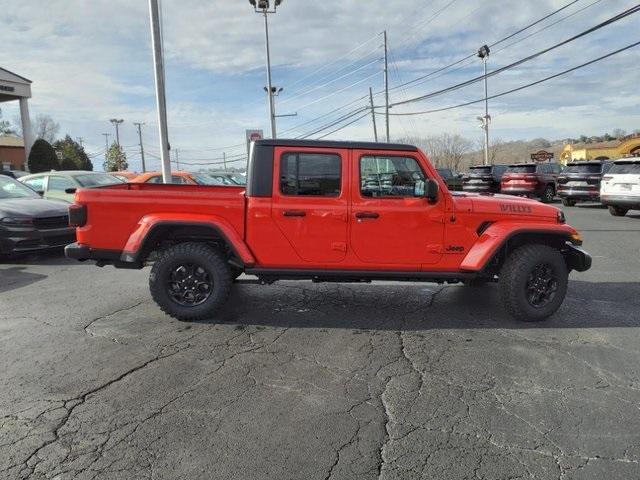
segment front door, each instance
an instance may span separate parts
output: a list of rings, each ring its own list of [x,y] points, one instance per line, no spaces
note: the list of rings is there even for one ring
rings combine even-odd
[[[348,207],[349,189],[348,176],[349,150],[323,148],[321,153],[308,148],[276,148],[274,171],[276,180],[273,194],[272,219],[298,256],[304,261],[318,266],[327,263],[336,263],[344,260],[347,250]]]
[[[418,268],[423,264],[434,264],[440,260],[444,230],[444,201],[441,197],[436,203],[432,204],[424,197],[425,173],[416,156],[405,153],[394,155],[388,153],[376,153],[365,151],[353,151],[353,174],[359,188],[354,188],[352,192],[351,226],[350,243],[355,254],[362,262],[402,266],[408,268]]]

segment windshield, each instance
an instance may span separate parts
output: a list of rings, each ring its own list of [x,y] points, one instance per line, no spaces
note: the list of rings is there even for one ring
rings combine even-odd
[[[238,185],[242,185],[242,186],[246,185],[246,177],[242,175],[229,175],[229,178]]]
[[[196,183],[200,185],[218,186],[223,185],[234,184],[230,181],[226,181],[221,177],[214,175],[200,173],[198,174],[193,174],[192,176]]]
[[[450,169],[446,168],[438,168],[437,171],[442,178],[444,179],[453,177],[452,171]]]
[[[601,173],[602,164],[598,163],[592,164],[584,164],[568,165],[566,169],[562,173],[578,173],[593,174],[597,174]]]
[[[491,166],[473,166],[471,167],[470,168],[470,174],[481,175],[487,175],[491,174]]]
[[[611,174],[640,174],[640,162],[623,162],[619,163],[614,163],[608,173]]]
[[[0,199],[34,198],[39,198],[39,196],[36,192],[17,181],[5,176],[0,176]]]
[[[81,186],[86,187],[92,187],[110,185],[123,183],[123,181],[109,174],[104,173],[94,173],[90,174],[86,174],[76,175],[74,178]]]
[[[534,165],[524,165],[516,166],[518,165],[513,165],[508,167],[506,173],[535,173],[536,171],[536,166]]]

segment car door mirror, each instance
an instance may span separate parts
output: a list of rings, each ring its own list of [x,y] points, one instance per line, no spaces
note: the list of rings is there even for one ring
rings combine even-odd
[[[437,201],[438,197],[439,190],[439,186],[438,182],[432,179],[427,179],[425,185],[425,191],[424,195],[431,204]]]
[[[44,197],[44,192],[45,194],[44,190],[36,190],[36,193],[42,197],[43,195]]]
[[[75,194],[77,189],[76,187],[72,187],[70,188],[66,188],[65,191],[66,194]]]

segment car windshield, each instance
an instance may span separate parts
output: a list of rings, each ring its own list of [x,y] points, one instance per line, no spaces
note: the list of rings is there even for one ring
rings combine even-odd
[[[438,168],[437,171],[439,174],[443,179],[452,178],[453,176],[452,172],[450,169],[446,168]]]
[[[596,174],[601,173],[602,164],[598,163],[592,164],[582,164],[568,165],[566,169],[562,173],[579,173],[592,174],[590,173]]]
[[[513,165],[508,167],[506,173],[535,173],[536,171],[536,166],[534,165]]]
[[[491,166],[474,166],[470,167],[470,173],[478,175],[491,174]]]
[[[622,162],[618,163],[614,163],[608,173],[611,174],[640,174],[640,162]]]
[[[242,186],[246,185],[246,177],[242,175],[229,175],[228,177],[234,182],[238,185],[240,185]]]
[[[92,187],[110,185],[123,183],[123,181],[109,174],[104,173],[93,173],[91,174],[82,174],[74,176],[75,180],[83,187]]]
[[[232,184],[233,183],[222,177],[218,176],[209,174],[200,173],[192,175],[193,179],[195,180],[197,184],[202,185],[216,186]]]
[[[0,199],[36,198],[40,196],[35,191],[15,180],[3,175],[4,176],[0,176]]]

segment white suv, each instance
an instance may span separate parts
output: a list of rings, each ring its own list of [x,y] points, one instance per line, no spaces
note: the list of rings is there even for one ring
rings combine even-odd
[[[608,206],[610,213],[615,216],[624,216],[631,209],[640,209],[640,158],[629,158],[616,161],[607,173],[603,176],[601,184],[600,196],[602,204]]]

